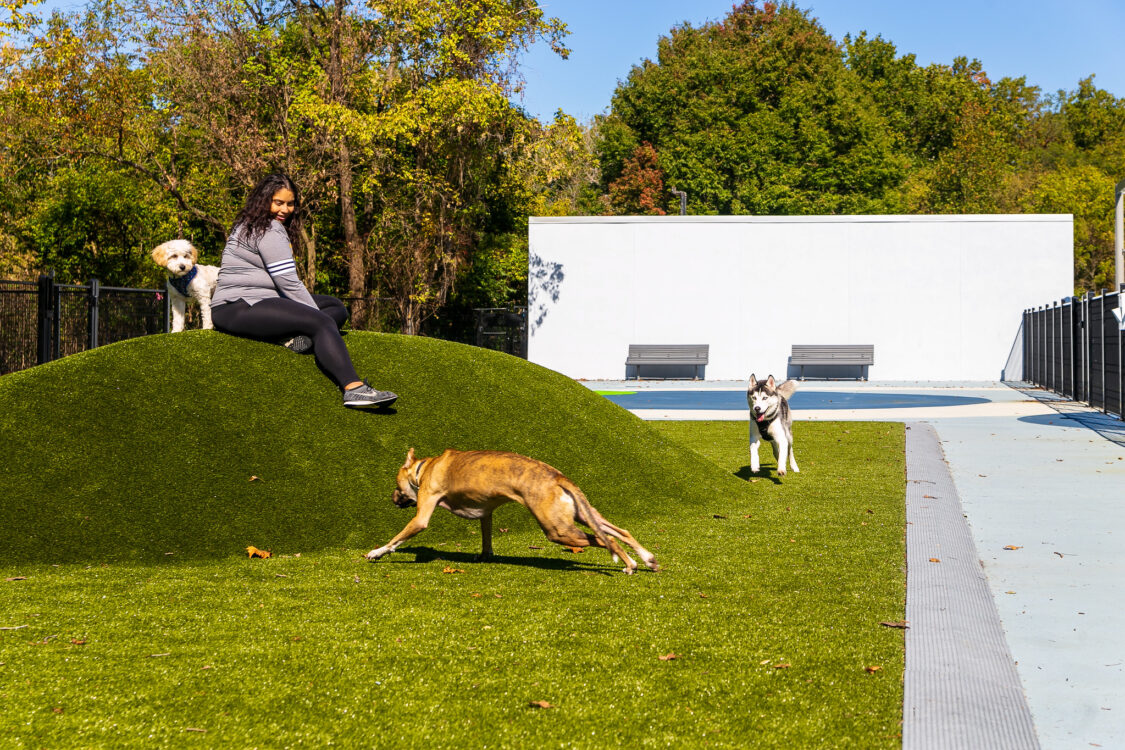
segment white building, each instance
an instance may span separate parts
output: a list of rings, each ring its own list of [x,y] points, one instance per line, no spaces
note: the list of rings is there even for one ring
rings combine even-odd
[[[716,216],[531,218],[529,224],[529,360],[577,379],[624,379],[629,344],[709,344],[708,380],[745,379],[751,373],[785,376],[793,344],[873,344],[875,360],[868,373],[872,380],[991,380],[1022,377],[1008,361],[1019,341],[1022,311],[1073,294],[1073,221],[1071,215],[972,215],[964,216],[863,216],[773,217]]]

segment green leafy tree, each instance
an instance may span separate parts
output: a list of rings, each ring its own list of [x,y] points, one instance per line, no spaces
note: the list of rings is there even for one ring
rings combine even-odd
[[[857,76],[845,66],[841,49],[807,13],[790,4],[743,2],[721,21],[695,28],[684,24],[659,41],[657,59],[635,67],[614,94],[611,113],[602,124],[601,156],[606,188],[619,179],[640,143],[652,144],[665,182],[688,192],[690,212],[706,214],[787,214],[879,212],[894,206],[895,190],[906,171],[906,162],[895,151],[892,135]]]

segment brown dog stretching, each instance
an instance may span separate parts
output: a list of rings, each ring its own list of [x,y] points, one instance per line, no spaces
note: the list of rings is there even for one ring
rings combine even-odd
[[[440,506],[463,518],[481,520],[482,560],[492,556],[491,515],[498,506],[517,501],[529,510],[552,542],[571,547],[599,546],[610,551],[615,560],[625,560],[624,573],[632,574],[637,566],[616,540],[625,541],[651,570],[660,570],[655,556],[640,545],[629,532],[608,522],[593,508],[579,488],[556,469],[540,461],[510,452],[447,450],[438,457],[415,459],[412,447],[397,475],[397,486],[392,499],[397,506],[405,508],[417,505],[416,514],[398,535],[384,546],[367,553],[366,559],[374,561],[393,551],[403,542],[426,528],[433,511]],[[594,534],[586,533],[575,525],[576,521],[590,528]]]

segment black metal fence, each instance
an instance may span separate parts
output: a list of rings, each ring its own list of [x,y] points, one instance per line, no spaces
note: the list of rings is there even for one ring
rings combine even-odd
[[[52,275],[44,275],[36,282],[0,280],[0,375],[21,370],[108,343],[170,330],[170,300],[166,290],[107,287],[94,278],[86,285],[58,284]],[[475,310],[476,345],[527,358],[526,308],[488,308]],[[344,298],[352,315],[353,329],[382,331],[398,330],[394,326],[395,311],[389,298]],[[198,326],[197,306],[188,305],[187,324],[189,328]]]
[[[1123,291],[1108,293],[1104,291],[1098,296],[1088,293],[1083,297],[1071,297],[1047,306],[1026,310],[1023,316],[1023,348],[1024,380],[1119,417],[1125,415],[1125,389],[1123,361],[1125,331],[1119,318],[1122,313]]]
[[[112,287],[104,286],[95,278],[85,285],[57,284],[52,275],[42,275],[37,282],[0,281],[0,375],[26,368],[109,343],[169,330],[169,301],[165,290]]]
[[[511,308],[474,308],[475,324],[475,346],[497,350],[526,359],[528,350],[527,323],[527,307],[515,307]]]

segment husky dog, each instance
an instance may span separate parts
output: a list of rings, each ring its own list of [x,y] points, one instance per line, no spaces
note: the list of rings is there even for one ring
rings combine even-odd
[[[770,442],[777,462],[778,476],[786,475],[786,461],[794,472],[799,472],[793,449],[792,420],[788,400],[797,388],[797,381],[789,380],[777,385],[771,374],[765,382],[759,382],[751,373],[746,399],[750,408],[749,445],[752,472],[756,473],[760,470],[759,447],[763,436]]]
[[[162,243],[152,251],[152,259],[168,273],[172,317],[171,330],[177,332],[184,330],[187,300],[191,297],[199,304],[203,329],[212,329],[211,310],[211,299],[218,281],[219,267],[197,264],[197,249],[188,240],[178,239]]]

